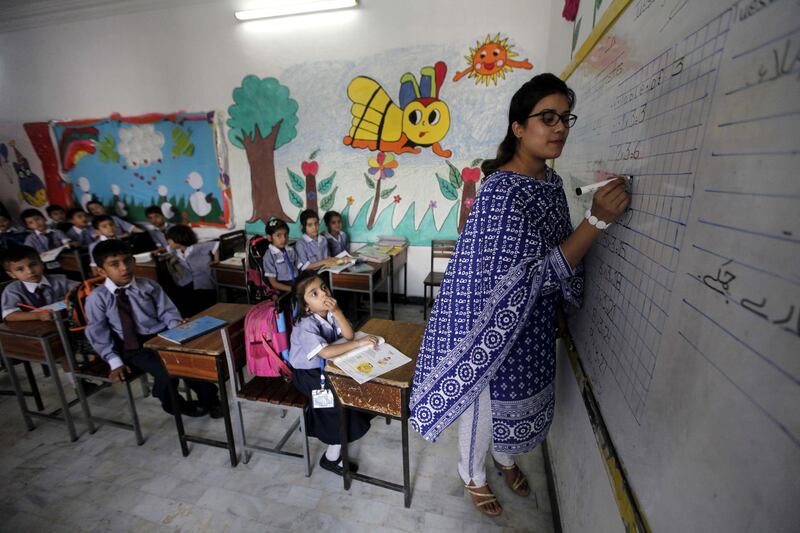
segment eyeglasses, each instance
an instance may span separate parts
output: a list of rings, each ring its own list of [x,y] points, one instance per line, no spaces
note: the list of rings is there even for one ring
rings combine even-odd
[[[567,113],[560,115],[556,111],[550,109],[529,115],[528,118],[536,117],[539,116],[544,124],[551,127],[556,125],[560,120],[566,128],[571,128],[576,122],[578,117],[575,114]]]

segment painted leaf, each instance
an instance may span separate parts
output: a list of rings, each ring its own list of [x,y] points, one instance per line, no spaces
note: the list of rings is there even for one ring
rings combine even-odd
[[[572,54],[574,54],[577,43],[578,38],[580,31],[581,24],[582,18],[579,18],[575,24],[573,32],[572,45]]]
[[[388,198],[397,187],[398,186],[394,186],[381,192],[380,196],[381,196],[382,200]]]
[[[456,189],[460,189],[463,183],[461,173],[450,161],[446,161],[447,164],[450,170],[449,175],[449,179],[452,186]]]
[[[370,189],[375,189],[375,183],[365,172],[364,175],[367,185]]]
[[[335,170],[329,177],[322,180],[318,183],[317,187],[318,193],[323,194],[327,194],[331,190],[336,174]]]
[[[319,205],[320,209],[324,211],[327,211],[333,208],[335,201],[336,192],[338,191],[338,185],[329,195],[322,199]]]
[[[291,181],[293,187],[296,191],[301,192],[305,189],[305,183],[304,179],[289,169],[287,167],[287,171]]]
[[[451,183],[441,177],[436,172],[436,177],[438,181],[440,189],[442,193],[445,198],[452,201],[457,200],[458,196],[457,192],[451,184]]]
[[[310,160],[314,160],[316,156],[319,152],[321,150],[317,149],[310,154],[309,159]]]
[[[290,200],[293,205],[298,208],[303,208],[304,206],[303,199],[298,195],[290,188],[288,182],[286,185],[290,196]]]
[[[479,166],[483,161],[483,159],[479,158],[477,158],[471,162],[470,167],[474,167],[472,168]]]

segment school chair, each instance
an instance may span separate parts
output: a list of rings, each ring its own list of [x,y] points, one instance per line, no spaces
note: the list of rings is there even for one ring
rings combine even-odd
[[[308,405],[306,397],[296,390],[289,380],[282,376],[276,377],[253,377],[248,381],[240,380],[238,384],[234,379],[229,380],[231,391],[230,398],[235,404],[233,411],[238,427],[239,447],[242,451],[242,463],[248,463],[251,453],[255,452],[303,459],[306,477],[311,476],[311,465],[308,438],[304,412]],[[242,407],[246,403],[258,404],[270,410],[280,411],[282,419],[288,410],[295,412],[299,415],[275,446],[267,447],[248,443],[245,430]],[[230,375],[235,375],[236,361],[245,358],[245,345],[233,347],[227,328],[222,328],[221,333]],[[298,427],[303,438],[303,454],[283,450],[283,447]],[[282,363],[280,357],[268,342],[264,341],[266,349]],[[290,315],[285,311],[281,311],[285,318]]]
[[[453,240],[431,240],[431,247],[430,271],[423,282],[424,288],[424,301],[423,316],[426,320],[428,308],[434,302],[434,292],[435,288],[440,287],[444,277],[444,272],[434,270],[434,263],[436,259],[448,259],[452,256],[457,241]],[[428,290],[430,290],[430,299],[428,296]]]
[[[37,410],[42,411],[45,409],[32,367],[29,361],[16,361],[12,364],[22,364],[31,390],[22,392],[26,396],[33,397]],[[8,285],[14,281],[4,274],[5,279],[0,284],[0,296]],[[15,396],[14,389],[0,389],[0,396]],[[0,370],[9,372],[2,360],[0,360]],[[42,364],[43,372],[48,368]],[[43,376],[49,378],[49,371]]]
[[[222,261],[234,256],[235,253],[245,251],[247,238],[244,230],[239,230],[219,235],[219,260]]]
[[[73,314],[72,323],[68,335],[69,342],[65,349],[68,365],[81,396],[86,399],[85,408],[89,432],[93,434],[97,431],[95,424],[106,424],[133,431],[138,445],[142,445],[145,440],[142,433],[131,385],[135,381],[140,380],[144,397],[149,396],[149,386],[146,373],[134,368],[123,382],[130,414],[130,422],[101,417],[92,414],[88,400],[101,390],[111,387],[114,383],[110,378],[111,367],[101,358],[93,352],[84,334],[86,319],[84,312],[85,299],[92,290],[103,283],[105,278],[97,277],[88,280],[79,288],[84,289],[75,297],[79,299],[70,310]],[[76,348],[80,350],[82,357],[80,362],[76,356]],[[63,321],[59,313],[54,318],[58,321]],[[99,386],[94,382],[100,382]]]

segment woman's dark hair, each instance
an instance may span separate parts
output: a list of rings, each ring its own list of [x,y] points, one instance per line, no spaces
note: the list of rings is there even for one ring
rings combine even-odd
[[[316,271],[310,270],[304,270],[297,276],[292,288],[292,293],[298,312],[297,320],[307,315],[306,310],[306,303],[304,297],[306,286],[313,280],[318,278],[322,280],[323,286],[327,286],[323,277],[319,275]]]
[[[339,212],[330,210],[332,211],[327,211],[324,216],[324,222],[327,228],[333,218],[337,217],[341,218],[341,214]]]
[[[265,231],[266,235],[270,236],[280,229],[284,229],[288,232],[290,231],[288,224],[284,221],[280,219],[273,217],[266,223],[265,227]]]
[[[165,238],[183,246],[192,246],[198,242],[197,236],[191,228],[185,225],[178,224],[168,229],[165,233]]]
[[[299,218],[301,225],[301,230],[304,234],[305,232],[306,223],[311,219],[315,219],[319,220],[319,216],[317,212],[311,209],[306,209],[300,213]]]
[[[544,73],[534,77],[523,85],[512,97],[509,109],[507,132],[505,137],[498,147],[496,158],[484,160],[480,168],[486,177],[511,160],[515,153],[518,141],[512,129],[512,123],[525,124],[531,111],[541,99],[554,94],[563,94],[567,99],[570,110],[574,109],[575,101],[575,93],[558,77],[550,73]]]

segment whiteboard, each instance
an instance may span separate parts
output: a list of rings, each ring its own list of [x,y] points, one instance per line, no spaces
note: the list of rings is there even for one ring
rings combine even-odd
[[[555,168],[563,178],[574,222],[579,224],[592,196],[575,197],[574,188],[604,178],[607,172],[633,174],[631,206],[624,218],[604,233],[585,260],[587,273],[584,308],[570,319],[570,329],[626,473],[653,532],[796,531],[800,518],[800,169],[800,3],[796,0],[749,0],[736,3],[678,0],[635,0],[566,80],[577,94],[577,123]]]

